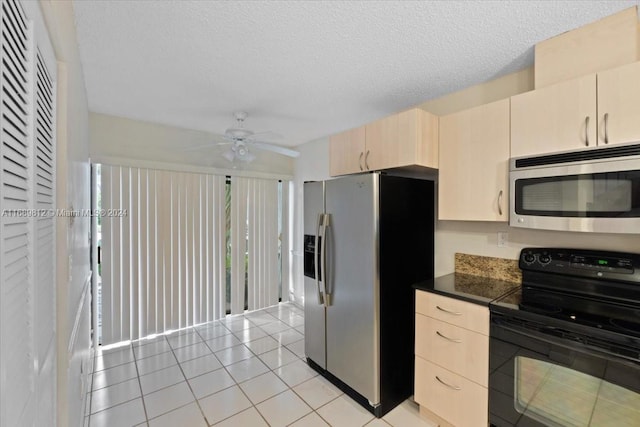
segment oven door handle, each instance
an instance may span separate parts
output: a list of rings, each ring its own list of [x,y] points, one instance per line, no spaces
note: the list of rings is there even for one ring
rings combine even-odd
[[[540,340],[572,350],[576,350],[597,357],[613,357],[620,360],[631,361],[637,365],[640,360],[640,349],[634,356],[628,356],[614,352],[596,345],[566,338],[559,337],[534,330],[517,326],[507,325],[493,321],[493,324],[508,331],[534,339]],[[551,327],[545,327],[546,331],[559,330]]]

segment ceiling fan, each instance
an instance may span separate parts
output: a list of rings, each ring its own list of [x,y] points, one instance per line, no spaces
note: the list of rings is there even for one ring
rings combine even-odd
[[[219,136],[224,140],[217,145],[231,144],[230,148],[221,155],[230,162],[239,161],[249,163],[257,157],[249,150],[253,148],[269,151],[294,158],[299,156],[300,152],[271,143],[258,140],[258,138],[266,133],[256,133],[244,127],[244,122],[249,114],[243,111],[238,111],[233,114],[236,121],[236,126],[226,129],[224,134]],[[194,147],[195,150],[203,147]]]

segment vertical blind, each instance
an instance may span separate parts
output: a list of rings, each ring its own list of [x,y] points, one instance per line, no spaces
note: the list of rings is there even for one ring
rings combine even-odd
[[[244,312],[246,300],[249,310],[277,304],[281,264],[278,258],[279,217],[278,181],[235,177],[231,179],[230,230],[226,227],[226,178],[222,176],[118,166],[101,165],[102,249],[102,345],[135,339],[221,318],[226,314],[226,302],[229,297],[231,314]],[[230,284],[227,296],[227,260],[230,260]],[[226,232],[230,231],[230,246],[228,255]]]
[[[34,425],[44,419],[49,421],[55,417],[54,409],[47,401],[53,399],[52,391],[55,386],[55,371],[51,368],[55,363],[55,217],[54,208],[55,188],[55,58],[41,21],[27,15],[19,1],[3,0],[0,9],[2,33],[0,37],[2,70],[0,81],[0,132],[0,204],[2,211],[0,218],[0,279],[1,287],[0,310],[0,425]]]

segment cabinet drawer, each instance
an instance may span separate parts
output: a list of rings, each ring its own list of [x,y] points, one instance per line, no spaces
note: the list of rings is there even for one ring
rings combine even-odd
[[[416,356],[415,367],[415,391],[414,398],[416,402],[458,427],[472,427],[487,426],[488,416],[488,389],[477,384],[436,365]]]
[[[488,336],[489,330],[489,313],[488,308],[475,304],[423,291],[416,291],[416,312],[442,321],[474,331]]]
[[[489,340],[487,336],[416,313],[416,327],[415,350],[416,355],[434,363],[475,382],[485,387],[488,387],[488,370]]]

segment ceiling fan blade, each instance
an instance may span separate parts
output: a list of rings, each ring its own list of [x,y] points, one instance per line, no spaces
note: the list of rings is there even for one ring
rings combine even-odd
[[[181,151],[185,152],[201,150],[206,148],[210,149],[218,147],[218,146],[227,145],[233,144],[233,142],[229,141],[225,142],[212,142],[205,144],[195,145],[197,146],[183,148]]]
[[[284,137],[280,134],[272,131],[264,131],[260,132],[257,132],[246,138],[248,140],[254,140],[259,139],[264,141],[271,140],[282,140],[283,138]]]
[[[233,144],[234,143],[233,139],[226,137],[225,135],[213,134],[210,142],[189,147],[186,147],[181,150],[186,152],[191,151],[195,151],[207,148],[215,148],[218,146]]]
[[[210,143],[204,144],[202,144],[190,147],[183,148],[181,151],[185,152],[194,151],[200,150],[206,148],[213,148],[217,145],[214,143],[208,142]]]
[[[294,158],[298,157],[300,154],[299,152],[294,150],[277,145],[271,144],[265,142],[255,141],[247,141],[250,145],[255,147],[261,149],[274,152],[279,154]]]

